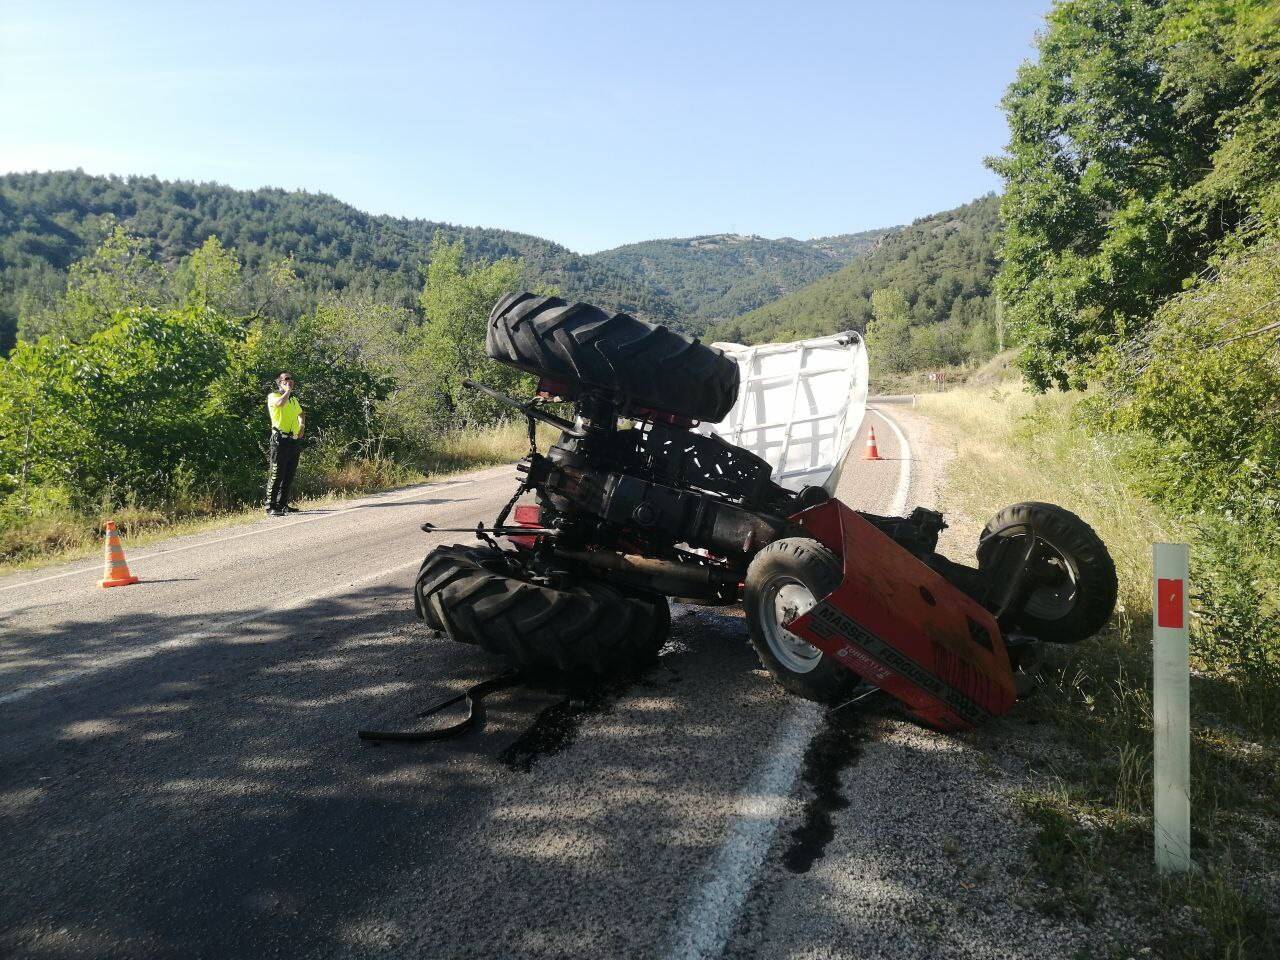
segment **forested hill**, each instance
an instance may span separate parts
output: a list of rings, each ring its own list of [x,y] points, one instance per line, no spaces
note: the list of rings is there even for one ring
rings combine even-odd
[[[827,254],[842,265],[870,251],[885,237],[901,229],[899,225],[853,233],[820,237],[804,241],[806,245]]]
[[[811,282],[829,274],[873,248],[893,227],[804,241],[787,238],[771,239],[751,235],[725,234],[645,241],[593,254],[590,258],[668,297],[695,328],[720,319],[735,317],[796,291]]]
[[[865,330],[873,315],[872,295],[879,289],[897,290],[905,300],[909,326],[928,330],[916,335],[920,352],[910,359],[924,365],[951,362],[987,352],[994,346],[996,315],[992,284],[997,268],[996,249],[999,227],[999,198],[994,193],[957,208],[924,218],[885,237],[874,249],[831,275],[821,278],[793,294],[735,319],[722,322],[707,334],[708,339],[759,342],[814,336],[849,329]]]
[[[555,284],[566,297],[583,299],[676,326],[682,322],[671,302],[648,286],[555,243],[526,234],[367,214],[328,195],[270,189],[243,191],[219,185],[164,181],[151,177],[112,177],[65,172],[0,175],[0,351],[8,350],[23,303],[38,305],[57,295],[64,286],[67,268],[95,248],[113,217],[132,233],[153,241],[155,259],[170,264],[199,247],[211,233],[237,252],[249,274],[264,270],[272,262],[291,255],[305,291],[314,296],[333,289],[364,288],[389,301],[406,305],[414,304],[423,284],[419,272],[435,234],[464,241],[469,258],[488,261],[517,256],[526,262],[528,282]]]

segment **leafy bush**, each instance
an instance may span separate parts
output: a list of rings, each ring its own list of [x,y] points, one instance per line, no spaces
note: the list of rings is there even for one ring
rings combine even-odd
[[[1280,353],[1280,233],[1279,229],[1251,246],[1232,252],[1186,291],[1161,306],[1147,335],[1106,353],[1101,368],[1109,387],[1104,422],[1118,429],[1136,431],[1151,441],[1139,450],[1145,473],[1153,477],[1147,492],[1180,512],[1193,513],[1212,506],[1237,515],[1280,519]]]
[[[1006,154],[990,162],[1007,184],[1000,211],[1005,225],[998,289],[1011,326],[1025,346],[1021,363],[1036,387],[1079,385],[1089,376],[1092,359],[1109,344],[1126,344],[1145,329],[1158,307],[1205,267],[1225,243],[1243,237],[1258,216],[1280,212],[1280,83],[1280,10],[1273,0],[1064,0],[1049,12],[1036,61],[1022,65],[1003,102],[1012,137]]]
[[[46,335],[20,343],[0,365],[0,559],[10,560],[82,546],[91,540],[101,515],[127,516],[148,527],[256,502],[262,497],[268,422],[264,399],[283,369],[294,374],[307,416],[307,453],[301,460],[297,490],[304,495],[363,492],[407,482],[443,466],[455,468],[517,457],[524,445],[507,426],[489,429],[506,414],[505,408],[460,386],[466,375],[502,389],[524,390],[530,378],[484,359],[486,317],[499,295],[523,285],[523,265],[511,259],[478,266],[465,264],[463,245],[436,239],[418,313],[359,291],[324,296],[315,310],[296,316],[262,318],[255,311],[298,282],[288,261],[274,264],[266,281],[242,276],[239,259],[213,236],[171,271],[149,260],[145,243],[115,228],[96,252],[74,266],[67,291],[30,316]]]
[[[69,488],[80,503],[92,502],[104,488],[129,489],[145,497],[161,495],[171,487],[176,467],[184,463],[201,475],[214,477],[224,465],[242,463],[249,452],[239,434],[224,427],[215,385],[224,376],[244,331],[235,322],[194,310],[161,311],[153,308],[138,308],[114,315],[106,327],[81,342],[46,336],[36,343],[20,343],[7,360],[0,361],[0,493],[10,494],[23,484],[49,484]]]
[[[1280,548],[1280,525],[1244,530],[1230,519],[1208,517],[1198,523],[1194,557],[1196,574],[1195,618],[1192,633],[1192,652],[1199,669],[1222,680],[1238,695],[1231,712],[1250,728],[1273,735],[1280,734]]]
[[[88,508],[104,497],[121,504],[129,494],[146,503],[170,503],[176,498],[209,495],[228,505],[254,498],[261,483],[266,389],[280,369],[291,369],[307,391],[317,432],[359,437],[368,426],[368,409],[382,396],[382,384],[358,364],[329,350],[322,327],[306,321],[286,330],[278,325],[253,326],[204,310],[139,308],[116,313],[102,329],[80,342],[51,337],[18,345],[8,359],[0,362],[0,499],[34,487],[69,491],[70,506]]]

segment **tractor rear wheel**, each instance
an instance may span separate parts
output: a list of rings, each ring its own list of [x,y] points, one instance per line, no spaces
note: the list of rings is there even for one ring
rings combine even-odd
[[[789,631],[787,624],[810,609],[839,585],[843,575],[841,562],[833,552],[814,539],[794,537],[777,540],[762,549],[751,562],[745,579],[744,602],[750,638],[764,666],[781,686],[796,695],[825,704],[837,704],[848,700],[862,682],[860,677],[832,657]]]
[[[667,639],[671,624],[666,597],[628,595],[603,582],[583,578],[562,590],[533,581],[524,570],[519,555],[491,547],[454,545],[437,547],[424,560],[414,589],[418,615],[431,627],[444,631],[454,641],[473,644],[505,657],[526,668],[595,676],[630,673],[652,662]]]
[[[740,377],[738,365],[718,350],[660,326],[654,326],[623,313],[611,313],[586,303],[569,303],[559,298],[525,293],[502,297],[493,309],[488,322],[486,350],[489,357],[531,373],[570,385],[599,390],[619,402],[627,402],[711,423],[722,421],[736,402]]]

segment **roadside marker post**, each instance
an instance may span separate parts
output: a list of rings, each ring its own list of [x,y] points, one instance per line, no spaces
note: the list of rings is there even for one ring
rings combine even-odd
[[[1159,871],[1186,871],[1192,867],[1190,852],[1190,815],[1188,603],[1189,550],[1187,545],[1158,543],[1153,546],[1153,647],[1154,815],[1155,861]]]

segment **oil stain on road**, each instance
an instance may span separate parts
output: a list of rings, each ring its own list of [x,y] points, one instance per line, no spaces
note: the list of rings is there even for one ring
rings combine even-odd
[[[543,709],[528,729],[514,742],[499,754],[498,760],[510,770],[528,773],[540,758],[561,753],[574,742],[583,723],[588,718],[609,713],[616,701],[657,670],[655,665],[637,674],[606,680],[587,680],[549,685],[544,688],[550,693],[563,693],[563,699]]]
[[[802,776],[813,792],[806,804],[802,821],[791,833],[790,841],[782,857],[782,864],[792,873],[805,873],[824,855],[826,847],[835,834],[832,814],[850,805],[841,788],[841,776],[859,757],[865,737],[864,719],[856,710],[846,710],[828,714],[823,727],[806,749]]]

